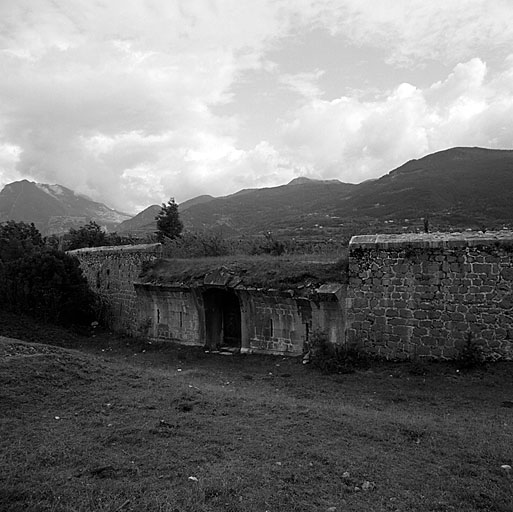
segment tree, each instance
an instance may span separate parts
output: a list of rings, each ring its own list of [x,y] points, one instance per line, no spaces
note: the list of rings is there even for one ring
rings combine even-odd
[[[172,197],[167,204],[162,204],[160,213],[155,218],[157,222],[157,230],[156,234],[158,242],[162,242],[167,239],[175,239],[179,237],[183,229],[183,224],[179,217],[178,206]]]
[[[0,261],[4,262],[15,259],[32,252],[37,248],[41,248],[44,244],[42,236],[33,223],[29,224],[22,222],[17,222],[10,220],[0,224]]]
[[[92,221],[78,229],[71,228],[67,237],[66,249],[71,250],[88,247],[95,247],[107,245],[107,240],[105,232],[102,229],[96,222]]]
[[[96,297],[89,288],[80,268],[77,259],[61,251],[45,246],[42,236],[34,225],[20,222],[9,221],[0,225],[0,308],[18,313],[24,313],[46,321],[62,323],[71,323],[90,322],[94,315]]]

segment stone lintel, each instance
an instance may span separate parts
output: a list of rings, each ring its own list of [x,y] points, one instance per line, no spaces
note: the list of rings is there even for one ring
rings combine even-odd
[[[295,290],[290,289],[286,290],[270,289],[259,289],[252,287],[246,287],[238,283],[234,286],[227,286],[197,283],[192,285],[178,282],[172,283],[158,283],[134,282],[134,288],[147,291],[191,291],[204,290],[210,288],[216,288],[231,289],[235,291],[242,291],[250,293],[264,294],[270,297],[278,297],[300,299],[311,300],[315,298],[322,301],[330,300],[330,298],[338,296],[345,286],[338,283],[331,283],[323,285],[315,290],[309,290],[309,294],[297,294]]]

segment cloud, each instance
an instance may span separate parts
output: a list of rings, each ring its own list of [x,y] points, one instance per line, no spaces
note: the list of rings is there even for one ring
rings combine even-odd
[[[25,178],[67,186],[131,213],[174,196],[179,202],[199,194],[225,195],[241,188],[280,185],[299,175],[357,181],[383,173],[407,159],[453,144],[476,144],[510,148],[512,127],[513,60],[505,57],[513,41],[511,3],[504,1],[427,2],[418,0],[343,0],[241,0],[109,1],[70,0],[62,3],[48,0],[19,0],[0,3],[0,183]],[[378,91],[374,97],[338,92],[329,96],[323,91],[331,72],[318,66],[285,72],[287,62],[273,61],[273,51],[316,31],[337,35],[349,56],[353,47],[380,49],[391,73],[402,65],[414,69],[434,58],[451,65],[451,73],[432,79],[432,86],[396,82],[390,90]],[[241,139],[241,130],[252,125],[258,124],[258,137]],[[274,97],[274,110],[265,106],[267,97]],[[312,45],[307,51],[322,52],[324,47]],[[245,95],[240,92],[240,84],[246,84]]]
[[[356,98],[344,97],[329,101],[314,99],[306,103],[281,122],[281,137],[284,154],[310,168],[315,169],[325,178],[338,178],[344,181],[359,182],[365,179],[377,177],[409,160],[431,152],[459,145],[472,145],[501,148],[513,146],[512,126],[513,100],[511,94],[513,83],[513,67],[486,81],[486,65],[477,58],[464,63],[458,64],[444,82],[437,82],[422,90],[410,84],[403,83],[383,97],[372,101],[364,101]]]
[[[389,63],[397,65],[422,65],[429,60],[436,60],[451,65],[471,58],[485,51],[487,55],[480,55],[485,58],[509,53],[513,42],[513,34],[509,28],[513,22],[513,4],[508,0],[498,0],[490,3],[485,0],[466,0],[458,1],[436,0],[382,0],[378,2],[371,0],[328,0],[312,3],[312,8],[315,12],[310,13],[317,26],[325,27],[335,34],[343,34],[351,44],[366,45],[382,49]]]
[[[317,70],[312,72],[308,72],[293,74],[281,74],[279,78],[280,83],[292,91],[307,98],[313,98],[320,97],[324,94],[318,83],[320,78],[325,74],[325,70]]]
[[[161,198],[174,168],[188,166],[183,156],[205,146],[200,138],[223,139],[236,120],[217,118],[210,113],[209,106],[229,101],[231,85],[242,70],[259,66],[260,48],[269,31],[276,28],[260,7],[243,7],[237,2],[224,3],[249,29],[243,29],[218,12],[209,2],[108,2],[96,4],[79,1],[57,4],[40,0],[35,2],[18,2],[8,11],[0,5],[1,62],[5,72],[0,88],[0,141],[5,146],[17,148],[17,160],[2,166],[3,182],[13,177],[13,164],[18,174],[42,181],[58,182],[107,202],[118,208],[132,210],[145,202]],[[265,23],[247,24],[253,14]],[[196,189],[186,189],[175,194],[182,198]]]

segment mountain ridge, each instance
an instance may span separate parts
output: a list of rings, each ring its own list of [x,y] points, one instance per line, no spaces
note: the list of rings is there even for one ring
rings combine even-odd
[[[283,185],[257,189],[244,189],[223,197],[202,195],[179,204],[179,212],[186,229],[201,231],[217,231],[226,237],[254,236],[269,232],[286,237],[322,239],[346,239],[353,234],[413,230],[423,229],[423,219],[428,218],[432,228],[444,230],[465,229],[497,229],[503,226],[513,227],[513,150],[504,149],[498,150],[475,147],[455,147],[410,160],[380,177],[357,184],[345,183],[338,180],[317,180],[300,176]],[[7,185],[0,193],[0,221],[6,220],[15,213],[13,220],[34,221],[43,233],[94,220],[124,234],[134,234],[142,237],[156,231],[155,217],[160,210],[160,205],[152,205],[133,217],[91,200],[59,185],[38,184],[23,180]],[[76,209],[77,203],[88,205],[88,209]],[[46,213],[46,220],[41,218],[41,212]],[[31,201],[35,193],[39,201]]]
[[[80,195],[61,185],[42,184],[26,180],[21,180],[6,185],[0,192],[0,222],[11,220],[27,222],[33,222],[43,235],[46,235],[63,232],[72,227],[77,227],[90,221],[94,221],[110,230],[116,226],[122,221],[128,219],[130,215],[115,210],[101,203]]]

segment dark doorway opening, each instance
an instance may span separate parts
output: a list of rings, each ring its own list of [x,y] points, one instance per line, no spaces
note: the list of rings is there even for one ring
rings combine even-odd
[[[205,323],[206,345],[212,349],[227,348],[240,349],[241,345],[241,312],[239,299],[233,291],[213,288],[207,290],[203,293],[203,297],[205,312]]]

